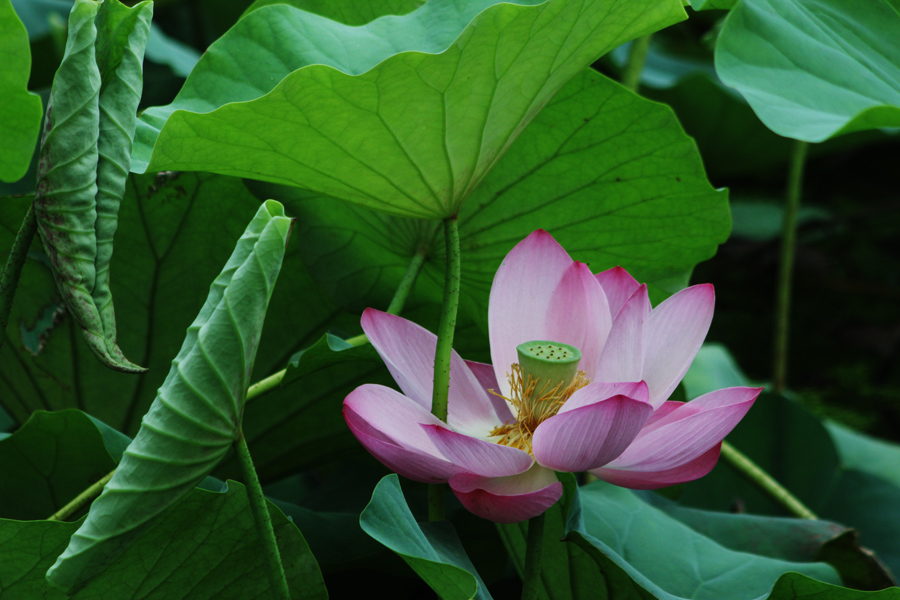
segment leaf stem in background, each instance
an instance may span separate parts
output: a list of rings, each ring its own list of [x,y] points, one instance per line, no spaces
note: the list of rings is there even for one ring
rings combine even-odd
[[[395,315],[399,315],[402,311],[409,294],[413,287],[424,265],[428,250],[428,245],[422,244],[417,250],[410,261],[407,270],[396,291],[386,312]]]
[[[794,145],[791,161],[785,206],[776,310],[775,338],[773,356],[773,392],[783,393],[786,387],[789,332],[789,324],[793,267],[794,263],[797,214],[800,202],[803,174],[808,147],[808,143],[797,140]]]
[[[800,518],[815,520],[819,517],[773,478],[750,459],[727,442],[722,442],[721,455],[726,461],[741,476],[762,491],[775,502],[783,507],[792,514]]]
[[[640,78],[648,52],[652,34],[650,34],[633,40],[630,45],[627,60],[623,68],[621,80],[622,85],[631,91],[637,92],[639,86]]]
[[[424,265],[428,250],[428,246],[423,244],[416,252],[411,259],[408,268],[395,293],[387,310],[391,314],[399,314],[403,310],[406,301]],[[278,387],[286,374],[287,369],[283,369],[249,386],[246,396],[247,402]],[[350,345],[355,347],[369,342],[367,337],[363,334],[344,340]]]
[[[257,530],[262,544],[268,571],[269,579],[276,596],[279,600],[291,600],[290,592],[284,571],[266,500],[251,458],[245,438],[242,432],[236,443],[236,453],[244,478],[246,489]]]
[[[16,237],[0,280],[0,333],[5,332],[12,309],[14,299],[22,268],[37,227],[32,203],[28,209]],[[0,350],[6,336],[0,335]]]
[[[117,469],[113,469],[101,479],[90,486],[46,520],[51,521],[65,521],[83,507],[88,504],[102,492],[103,488],[111,479]]]
[[[446,422],[448,417],[448,405],[452,349],[457,318],[460,288],[461,258],[458,223],[456,215],[444,219],[444,228],[446,249],[445,254],[446,269],[445,270],[444,295],[435,353],[432,402],[431,412],[440,420]],[[429,489],[429,520],[438,521],[444,519],[443,491],[439,484],[430,484]]]
[[[540,576],[544,534],[545,512],[530,519],[528,525],[525,559],[523,577],[523,587],[522,600],[535,600],[538,596],[538,589],[541,580]]]

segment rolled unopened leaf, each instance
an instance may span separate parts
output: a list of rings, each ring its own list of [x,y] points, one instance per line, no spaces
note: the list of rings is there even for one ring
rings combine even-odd
[[[241,237],[227,265],[212,284],[207,301],[186,334],[186,339],[135,438],[126,450],[114,477],[91,507],[89,515],[46,577],[50,583],[69,591],[77,590],[114,560],[133,541],[143,526],[189,492],[216,466],[239,434],[244,401],[268,304],[281,266],[291,225],[280,203],[270,200],[263,204]]]
[[[115,319],[109,284],[109,267],[118,211],[129,170],[137,107],[142,89],[142,62],[152,14],[152,3],[144,2],[130,8],[114,0],[77,0],[70,13],[69,34],[65,54],[52,86],[41,150],[35,206],[39,232],[53,268],[58,287],[68,309],[79,325],[89,346],[105,364],[120,371],[139,372],[145,370],[126,359],[117,345]]]

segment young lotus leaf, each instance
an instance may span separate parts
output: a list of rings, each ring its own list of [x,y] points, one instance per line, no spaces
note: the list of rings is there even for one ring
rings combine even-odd
[[[375,488],[371,501],[360,516],[360,525],[367,534],[396,553],[443,599],[465,599],[490,600],[491,596],[468,557],[451,525],[446,522],[418,524],[406,502],[396,473],[383,477]]]
[[[0,181],[13,182],[24,176],[30,163],[40,124],[42,108],[40,98],[28,92],[27,87],[31,64],[31,58],[27,32],[12,7],[10,0],[0,0],[0,30],[3,34],[0,38],[0,55],[3,59],[0,63],[0,96],[3,100],[0,104],[0,137],[3,141],[0,151]]]
[[[819,142],[844,133],[886,127],[900,127],[900,29],[900,0],[861,0],[853,3],[840,0],[744,0],[728,15],[716,46],[716,69],[724,82],[740,91],[763,122],[777,134],[811,142]]]
[[[565,83],[601,55],[620,44],[685,18],[679,0],[635,0],[627,3],[604,0],[520,0],[516,2],[434,0],[406,16],[382,18],[360,27],[348,27],[285,5],[264,6],[243,18],[204,55],[173,104],[145,111],[139,122],[134,157],[134,170],[202,170],[294,185],[395,215],[437,219],[453,215],[524,128]]]
[[[208,299],[187,332],[183,346],[132,444],[128,447],[114,477],[93,505],[86,521],[73,537],[68,547],[47,575],[50,583],[65,589],[78,588],[108,565],[132,541],[142,527],[196,486],[219,462],[240,433],[243,405],[269,300],[282,263],[291,223],[278,202],[266,201],[249,224],[224,269],[211,285]]]
[[[109,269],[118,211],[129,169],[135,117],[142,86],[142,63],[153,5],[146,1],[130,9],[114,0],[98,3],[91,0],[78,0],[70,13],[70,31],[65,54],[51,91],[40,158],[35,207],[39,233],[51,262],[60,292],[70,312],[78,322],[88,344],[97,356],[110,367],[125,372],[140,372],[144,370],[126,359],[117,345],[115,318],[109,286]]]

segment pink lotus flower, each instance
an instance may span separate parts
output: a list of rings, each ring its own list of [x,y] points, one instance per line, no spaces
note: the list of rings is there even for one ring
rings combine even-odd
[[[543,513],[559,499],[563,490],[553,471],[588,471],[608,482],[635,489],[651,489],[693,480],[708,473],[717,461],[722,440],[744,416],[762,389],[740,387],[717,390],[686,403],[667,401],[689,367],[707,333],[713,315],[714,293],[712,285],[698,285],[682,290],[651,310],[647,289],[619,267],[594,275],[585,264],[574,261],[548,233],[539,229],[511,250],[494,277],[489,304],[489,326],[492,366],[465,361],[453,352],[447,423],[430,413],[436,336],[408,320],[368,308],[362,316],[363,329],[403,392],[372,384],[357,387],[344,401],[343,417],[364,447],[390,469],[411,479],[430,483],[447,482],[466,509],[495,522],[512,523]],[[570,365],[566,374],[546,358],[552,349],[555,361]]]

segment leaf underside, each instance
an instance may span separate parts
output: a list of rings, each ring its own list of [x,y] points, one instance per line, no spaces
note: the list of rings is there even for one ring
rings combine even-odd
[[[202,170],[297,186],[395,215],[437,219],[453,215],[530,121],[568,80],[612,47],[685,18],[680,1],[550,0],[544,3],[436,0],[405,16],[382,18],[360,27],[348,27],[285,5],[266,6],[249,14],[215,44],[200,61],[173,104],[147,110],[139,121],[133,160],[135,170]]]
[[[188,331],[181,350],[172,363],[172,367],[132,444],[128,447],[115,475],[95,502],[83,526],[73,536],[68,548],[48,573],[49,582],[64,589],[77,589],[106,567],[153,518],[196,486],[221,460],[239,433],[243,404],[268,303],[281,266],[291,221],[277,202],[264,202],[237,244],[230,259],[212,285],[206,302]]]

